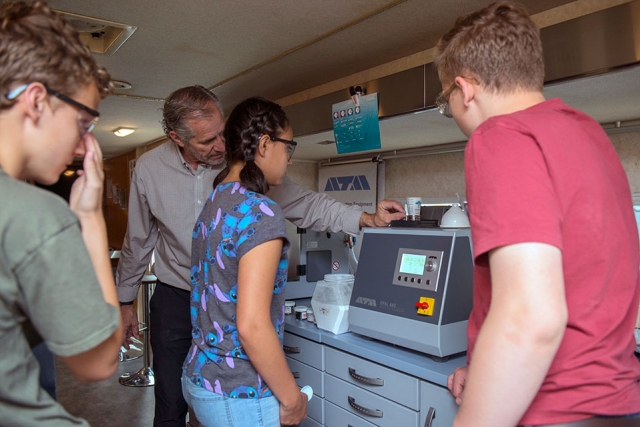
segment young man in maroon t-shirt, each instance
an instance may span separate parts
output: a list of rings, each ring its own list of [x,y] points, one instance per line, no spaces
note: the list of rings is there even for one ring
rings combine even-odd
[[[464,157],[475,264],[474,281],[474,305],[468,328],[469,348],[468,367],[457,369],[449,378],[449,387],[460,406],[454,426],[493,427],[523,425],[587,425],[591,426],[640,425],[640,364],[634,356],[635,342],[633,335],[639,300],[639,246],[628,181],[615,151],[601,127],[594,120],[557,99],[545,100],[542,93],[544,66],[539,31],[521,6],[508,2],[499,2],[459,19],[437,45],[436,63],[443,89],[436,103],[441,113],[452,118],[470,139]]]

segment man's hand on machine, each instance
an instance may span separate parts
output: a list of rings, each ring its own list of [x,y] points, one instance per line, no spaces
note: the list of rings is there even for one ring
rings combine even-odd
[[[132,336],[139,340],[138,318],[136,310],[134,309],[134,305],[125,305],[121,307],[121,311],[123,331],[122,347],[123,345],[128,351]]]
[[[391,221],[405,219],[406,215],[403,206],[395,200],[385,199],[378,203],[375,214],[363,213],[360,219],[360,227],[384,227],[389,225]]]

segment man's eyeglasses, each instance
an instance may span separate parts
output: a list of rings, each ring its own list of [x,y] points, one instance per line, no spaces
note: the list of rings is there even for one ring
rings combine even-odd
[[[440,92],[435,101],[435,104],[438,109],[439,113],[448,118],[452,118],[453,117],[450,111],[449,98],[454,89],[458,86],[454,82],[446,91]]]
[[[288,140],[280,138],[275,137],[271,137],[271,140],[276,141],[278,141],[286,144],[287,146],[286,148],[288,156],[288,160],[291,160],[295,150],[296,145],[297,147],[297,142],[292,140]]]
[[[73,99],[65,95],[51,89],[45,85],[48,94],[56,97],[62,101],[76,107],[78,110],[77,122],[80,129],[80,138],[93,130],[99,119],[100,113]],[[6,95],[7,99],[11,100],[15,99],[27,89],[28,84],[24,84],[11,91]]]

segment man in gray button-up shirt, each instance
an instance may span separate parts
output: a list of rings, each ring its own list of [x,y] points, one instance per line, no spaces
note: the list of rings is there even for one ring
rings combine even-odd
[[[140,157],[136,164],[130,190],[128,226],[121,253],[116,279],[123,317],[124,343],[132,336],[138,337],[138,318],[131,302],[136,298],[141,279],[155,249],[154,273],[159,279],[152,299],[150,326],[156,401],[154,426],[184,426],[187,406],[182,396],[180,377],[182,365],[191,343],[191,328],[189,312],[191,241],[194,224],[213,186],[213,181],[223,166],[225,149],[223,136],[224,122],[221,106],[213,93],[200,85],[178,89],[167,98],[163,111],[163,125],[169,141]],[[299,227],[322,231],[343,232],[357,234],[362,226],[387,226],[391,220],[404,218],[405,214],[400,204],[388,199],[379,203],[375,214],[367,214],[357,207],[345,205],[324,194],[305,190],[285,176],[282,184],[269,190],[268,196],[278,203],[287,218]]]

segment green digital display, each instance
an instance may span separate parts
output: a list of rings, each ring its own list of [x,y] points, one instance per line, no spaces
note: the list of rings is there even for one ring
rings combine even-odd
[[[424,268],[427,256],[425,255],[421,255],[404,253],[402,256],[399,272],[402,273],[417,275],[422,275],[424,271]]]

